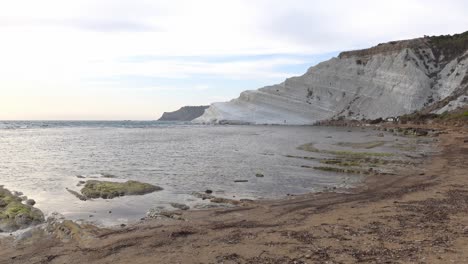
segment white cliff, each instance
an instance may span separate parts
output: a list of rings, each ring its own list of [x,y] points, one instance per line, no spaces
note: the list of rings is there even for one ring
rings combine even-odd
[[[239,98],[223,103],[214,103],[198,118],[193,122],[216,123],[291,124],[312,124],[320,120],[343,117],[349,119],[371,119],[398,116],[433,106],[431,111],[439,111],[451,101],[457,102],[457,106],[466,102],[457,98],[467,94],[468,80],[468,33],[453,36],[431,37],[387,43],[368,49],[341,53],[338,58],[333,58],[310,68],[304,75],[287,79],[283,83],[251,91],[242,92]]]

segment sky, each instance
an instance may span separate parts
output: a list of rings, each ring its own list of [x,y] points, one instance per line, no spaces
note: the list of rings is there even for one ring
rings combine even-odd
[[[240,92],[282,82],[287,77],[301,75],[311,66],[335,56],[341,51],[364,48],[388,41],[432,35],[460,33],[468,30],[468,1],[397,0],[387,1],[357,0],[353,1],[337,0],[318,1],[308,0],[190,0],[22,0],[8,1],[0,2],[0,120],[155,120],[165,111],[173,111],[184,105],[203,105],[235,98]]]

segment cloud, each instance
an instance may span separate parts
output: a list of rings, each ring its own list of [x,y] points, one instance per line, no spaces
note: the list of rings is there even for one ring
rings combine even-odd
[[[6,105],[9,96],[36,95],[59,96],[82,96],[95,95],[113,107],[119,104],[111,103],[106,95],[123,88],[132,91],[142,88],[148,89],[145,94],[133,100],[149,103],[144,110],[156,104],[154,112],[163,111],[158,105],[181,105],[190,99],[180,100],[174,96],[161,97],[162,92],[177,91],[198,102],[206,102],[207,98],[224,98],[234,96],[244,89],[251,89],[258,85],[281,82],[286,77],[304,72],[306,68],[343,50],[361,48],[392,40],[418,37],[424,35],[448,34],[466,31],[468,2],[462,1],[407,0],[381,1],[362,0],[350,1],[338,0],[318,1],[298,0],[282,1],[278,0],[234,1],[204,0],[193,1],[187,0],[99,0],[41,0],[17,0],[4,2],[0,11],[0,32],[2,39],[0,50],[0,104]],[[123,114],[121,109],[113,108],[118,116]],[[152,92],[158,94],[157,99],[147,95]],[[196,85],[205,85],[211,88],[201,89]],[[148,98],[158,101],[151,104]],[[168,79],[177,81],[165,83]]]
[[[258,22],[259,31],[267,34],[273,38],[280,39],[300,46],[309,52],[322,52],[351,49],[357,47],[365,47],[392,40],[414,38],[429,35],[451,34],[467,31],[468,17],[465,13],[468,8],[468,1],[435,1],[409,0],[381,1],[362,0],[350,1],[331,0],[327,1],[317,1],[293,0],[286,2],[273,0],[256,2],[259,10],[268,10],[268,12],[262,12]]]
[[[161,29],[149,23],[145,23],[144,21],[140,21],[108,19],[91,19],[89,18],[85,19],[81,18],[57,20],[58,19],[4,19],[0,19],[0,28],[14,30],[30,30],[36,28],[44,30],[54,30],[58,32],[68,30],[79,30],[93,32],[99,32],[103,33],[108,32],[153,32],[158,31]]]

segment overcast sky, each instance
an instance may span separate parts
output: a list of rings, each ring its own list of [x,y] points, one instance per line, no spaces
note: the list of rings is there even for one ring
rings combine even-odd
[[[241,91],[281,82],[287,77],[303,74],[308,67],[337,55],[339,51],[368,47],[382,42],[431,35],[459,33],[468,30],[468,1],[434,1],[404,0],[380,1],[362,0],[358,1],[266,0],[213,1],[195,0],[188,1],[102,0],[17,0],[1,2],[0,10],[0,119],[157,119],[162,112],[175,110],[184,105],[198,105],[235,98]]]

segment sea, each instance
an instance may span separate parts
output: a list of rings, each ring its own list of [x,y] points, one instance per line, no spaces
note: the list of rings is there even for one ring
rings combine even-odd
[[[27,197],[36,201],[36,207],[42,210],[46,216],[56,212],[72,220],[90,221],[98,225],[109,226],[138,221],[151,209],[172,210],[171,203],[182,203],[199,210],[219,206],[195,197],[192,193],[212,190],[215,196],[233,199],[278,199],[293,195],[322,191],[333,187],[346,188],[360,184],[363,176],[328,172],[312,169],[320,165],[319,160],[324,154],[308,152],[298,149],[300,145],[313,142],[315,147],[322,149],[342,149],[337,142],[365,142],[375,140],[384,140],[390,143],[367,151],[400,152],[388,145],[398,139],[401,144],[405,140],[388,133],[383,137],[378,137],[381,132],[366,128],[303,126],[242,125],[199,125],[181,122],[135,121],[0,121],[0,184],[9,190],[21,192]],[[160,186],[164,190],[140,196],[125,196],[112,199],[97,199],[82,201],[69,193],[66,188],[80,192],[79,182],[91,179],[117,181],[135,180]],[[259,173],[264,177],[255,177]]]

